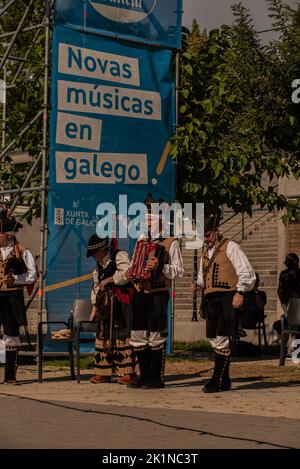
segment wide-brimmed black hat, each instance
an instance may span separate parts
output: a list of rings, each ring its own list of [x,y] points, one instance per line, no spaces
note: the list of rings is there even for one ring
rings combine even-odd
[[[206,233],[215,230],[219,227],[220,221],[220,216],[218,215],[212,215],[208,216],[205,216],[204,221],[204,233]]]
[[[100,250],[106,249],[110,247],[110,241],[108,237],[104,238],[100,238],[95,234],[90,237],[90,238],[88,242],[88,248],[87,252],[86,257],[90,257]]]
[[[17,232],[24,226],[13,217],[8,216],[6,211],[1,211],[0,214],[0,233]]]

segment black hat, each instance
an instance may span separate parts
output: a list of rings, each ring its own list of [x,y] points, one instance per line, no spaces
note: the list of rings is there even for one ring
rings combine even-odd
[[[19,231],[23,226],[21,223],[17,222],[17,220],[13,217],[8,217],[7,212],[5,211],[1,211],[0,214],[0,233],[15,232]]]
[[[87,252],[86,257],[90,257],[94,255],[97,252],[101,250],[106,249],[110,247],[110,241],[108,237],[104,238],[100,238],[95,234],[90,237],[88,244],[88,248]]]
[[[204,218],[204,233],[215,230],[219,227],[220,221],[220,217],[217,215],[211,215]]]

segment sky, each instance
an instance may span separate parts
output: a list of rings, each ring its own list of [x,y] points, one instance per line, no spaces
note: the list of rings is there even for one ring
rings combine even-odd
[[[233,18],[230,9],[231,5],[238,2],[238,0],[183,0],[184,8],[184,13],[183,22],[185,26],[190,26],[194,17],[196,18],[202,30],[203,29],[211,30],[223,24],[230,24]],[[267,4],[266,0],[242,0],[242,3],[249,8],[253,17],[255,26],[257,30],[263,30],[271,28],[270,19],[267,15]],[[295,6],[298,2],[300,5],[300,0],[285,0],[288,5]],[[267,40],[272,38],[272,33],[265,33],[264,39]]]

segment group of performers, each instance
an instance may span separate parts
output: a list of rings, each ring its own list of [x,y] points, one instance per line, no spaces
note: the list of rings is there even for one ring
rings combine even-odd
[[[165,350],[168,332],[168,307],[171,282],[183,276],[184,271],[179,242],[176,238],[163,236],[161,219],[157,236],[150,240],[162,253],[159,257],[155,255],[148,258],[146,265],[149,277],[145,278],[136,278],[133,271],[132,263],[127,252],[118,249],[113,241],[108,238],[99,238],[95,233],[88,241],[87,257],[94,257],[96,265],[93,275],[93,285],[91,293],[92,309],[89,320],[97,322],[94,365],[95,375],[89,380],[93,383],[105,383],[110,381],[113,374],[118,373],[118,382],[132,388],[155,389],[164,387]],[[221,237],[216,217],[210,217],[205,221],[204,240],[206,247],[201,259],[197,282],[191,285],[191,293],[194,294],[200,290],[202,294],[201,316],[206,319],[206,334],[210,341],[215,354],[215,363],[213,375],[208,384],[204,385],[203,392],[228,391],[231,387],[229,372],[230,358],[234,351],[238,317],[237,311],[243,304],[245,292],[252,290],[256,281],[255,273],[239,244]],[[20,344],[19,327],[26,325],[26,315],[23,291],[24,286],[33,283],[37,277],[35,262],[31,253],[16,240],[16,233],[22,226],[2,210],[0,221],[0,321],[3,327],[6,352],[4,383],[16,383],[16,370],[17,352]],[[148,202],[149,215],[147,220],[149,231],[153,222],[151,211],[153,200]],[[140,241],[147,238],[146,234]]]
[[[157,235],[150,241],[161,248],[162,260],[155,256],[149,257],[146,264],[146,270],[152,273],[150,279],[136,279],[132,271],[132,265],[128,255],[125,251],[118,250],[109,239],[101,239],[95,234],[90,239],[88,245],[87,256],[94,256],[97,265],[94,274],[94,282],[91,294],[93,307],[90,320],[98,320],[99,324],[95,347],[95,375],[91,379],[91,383],[100,383],[110,381],[113,372],[117,372],[119,376],[119,382],[133,388],[155,389],[164,387],[165,350],[168,332],[168,312],[169,292],[172,281],[182,277],[184,272],[180,246],[177,239],[170,237],[164,237],[162,231],[158,228]],[[113,290],[113,299],[112,314],[102,313],[106,310],[101,299],[103,291],[108,289]],[[152,219],[150,213],[147,219],[148,230],[151,231]],[[148,200],[149,213],[154,201]],[[135,372],[137,362],[139,366],[139,377]],[[140,241],[148,238],[142,236]]]
[[[95,376],[90,379],[94,383],[109,381],[114,370],[120,374],[119,382],[134,388],[152,389],[164,387],[165,348],[167,336],[167,311],[169,296],[170,282],[183,276],[183,265],[178,239],[159,236],[153,242],[164,246],[165,254],[162,268],[154,281],[137,281],[132,277],[130,260],[126,252],[109,247],[109,241],[100,239],[95,235],[90,238],[87,256],[94,255],[98,266],[94,274],[94,284],[91,297],[94,306],[90,319],[94,320],[97,315],[96,299],[98,292],[110,285],[114,285],[116,301],[116,328],[110,331],[109,320],[103,321],[102,336],[96,339]],[[197,282],[191,285],[191,293],[202,290],[202,315],[206,320],[206,334],[210,341],[215,354],[215,363],[213,375],[209,382],[204,386],[203,391],[208,393],[231,390],[231,382],[229,374],[230,358],[235,352],[235,340],[239,316],[237,312],[243,305],[245,292],[252,290],[256,282],[256,275],[240,245],[233,241],[223,239],[218,229],[218,221],[216,217],[210,217],[205,221],[204,238],[206,248],[201,259]],[[154,272],[159,268],[160,261],[154,256],[147,262],[147,270]],[[135,373],[136,358],[139,366],[139,377]]]

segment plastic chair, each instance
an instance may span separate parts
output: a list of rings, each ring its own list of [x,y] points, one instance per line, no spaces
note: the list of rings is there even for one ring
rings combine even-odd
[[[300,298],[290,298],[287,310],[286,322],[284,314],[281,317],[281,330],[280,353],[280,357],[279,366],[284,366],[286,358],[287,352],[287,344],[290,334],[296,335],[300,335]]]

